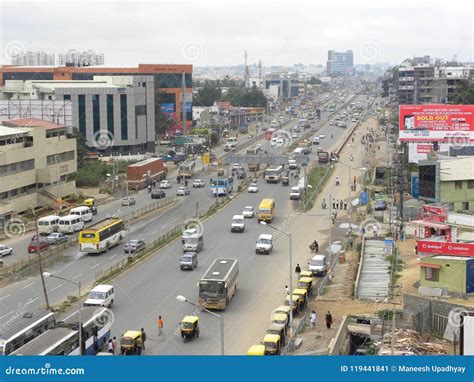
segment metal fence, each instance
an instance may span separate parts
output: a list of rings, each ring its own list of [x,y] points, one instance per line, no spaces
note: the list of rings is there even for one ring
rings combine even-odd
[[[295,330],[292,337],[288,339],[288,343],[287,344],[281,353],[281,355],[288,355],[294,350],[295,346],[295,342],[299,334],[303,328],[305,323],[307,322],[308,317],[306,313],[301,318],[296,329]]]

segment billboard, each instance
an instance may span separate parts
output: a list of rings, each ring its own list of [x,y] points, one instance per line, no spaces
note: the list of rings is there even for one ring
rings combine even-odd
[[[175,112],[175,107],[174,103],[161,103],[160,106],[161,111],[164,113],[170,114]]]
[[[399,137],[401,141],[422,142],[450,142],[454,143],[469,142],[474,142],[474,105],[456,105],[429,104],[425,105],[400,105],[399,112]]]
[[[418,240],[417,243],[419,253],[425,253],[456,256],[474,257],[474,243],[465,243],[443,242],[423,240]]]

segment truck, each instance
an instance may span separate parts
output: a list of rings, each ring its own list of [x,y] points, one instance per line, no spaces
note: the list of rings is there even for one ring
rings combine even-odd
[[[142,189],[150,185],[152,181],[159,181],[163,180],[166,176],[166,169],[163,162],[163,158],[150,158],[127,166],[127,178],[128,188],[133,190]]]
[[[195,165],[195,161],[185,161],[180,164],[178,170],[178,175],[183,177],[186,178],[191,178],[194,174]]]
[[[325,151],[322,151],[318,153],[318,162],[321,163],[328,163],[329,161],[329,153]]]

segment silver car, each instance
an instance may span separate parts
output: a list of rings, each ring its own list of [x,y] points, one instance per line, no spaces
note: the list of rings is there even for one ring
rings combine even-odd
[[[13,250],[12,248],[5,245],[0,245],[0,257],[3,256],[9,255],[13,254]]]

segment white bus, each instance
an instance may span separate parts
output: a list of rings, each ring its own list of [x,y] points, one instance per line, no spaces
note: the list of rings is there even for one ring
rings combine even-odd
[[[178,173],[179,175],[185,178],[189,178],[193,176],[194,175],[195,167],[195,161],[185,161],[187,162],[182,162],[179,166]]]
[[[276,167],[272,167],[265,170],[265,179],[267,183],[276,183],[280,182],[283,170],[283,166],[278,166]]]
[[[59,220],[58,225],[58,231],[62,233],[69,233],[71,234],[80,231],[84,228],[84,222],[80,216],[76,215],[68,215],[63,217],[62,216]]]
[[[38,228],[38,231],[40,235],[49,235],[49,234],[57,231],[58,229],[58,225],[60,217],[56,215],[48,215],[50,216],[43,217],[39,219],[38,220],[37,224]]]
[[[225,309],[231,300],[236,291],[239,279],[239,273],[238,260],[231,258],[216,258],[199,282],[199,300],[200,306],[210,309]]]
[[[92,216],[93,216],[92,212],[90,208],[86,206],[80,206],[70,210],[69,214],[72,215],[76,215],[81,217],[84,222],[87,222],[92,221]]]

